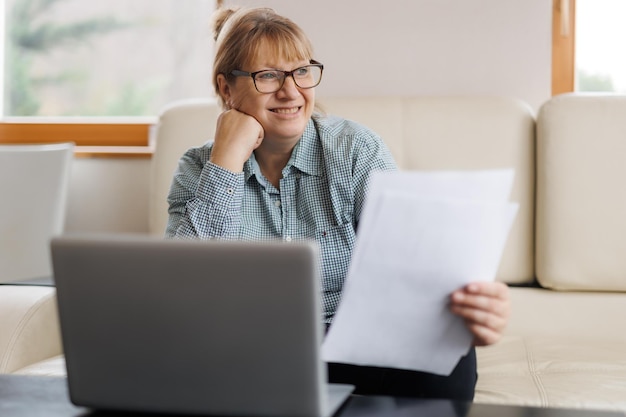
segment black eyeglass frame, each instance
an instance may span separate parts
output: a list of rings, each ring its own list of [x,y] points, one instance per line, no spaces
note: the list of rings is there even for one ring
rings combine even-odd
[[[323,64],[315,60],[310,60],[310,64],[293,69],[295,70],[287,71],[275,69],[266,69],[254,72],[248,72],[240,70],[233,70],[229,73],[234,76],[248,76],[252,78],[255,88],[259,93],[264,94],[270,94],[274,93],[282,88],[287,77],[291,76],[294,81],[295,85],[299,88],[304,89],[308,89],[316,87],[321,83],[324,68]],[[265,93],[260,91],[259,90],[256,84],[256,75],[267,71],[274,71],[284,73],[279,87],[274,91]],[[298,83],[293,74],[299,70],[309,67],[318,67],[320,70],[320,77],[318,81],[315,85],[308,87],[301,87]]]

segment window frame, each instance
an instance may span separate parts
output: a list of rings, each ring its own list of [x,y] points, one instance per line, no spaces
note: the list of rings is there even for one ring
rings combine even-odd
[[[52,143],[69,141],[76,143],[76,156],[121,157],[150,158],[154,149],[150,141],[150,132],[157,119],[156,117],[151,119],[141,118],[123,121],[115,120],[82,121],[78,119],[62,118],[50,120],[37,120],[37,118],[21,118],[17,120],[6,118],[0,121],[0,144]],[[576,0],[553,0],[552,29],[552,95],[562,94],[574,91],[575,73],[575,12]],[[215,6],[220,7],[222,1],[218,0]]]
[[[575,28],[576,0],[553,0],[552,29],[552,96],[565,93],[573,92],[575,88]]]

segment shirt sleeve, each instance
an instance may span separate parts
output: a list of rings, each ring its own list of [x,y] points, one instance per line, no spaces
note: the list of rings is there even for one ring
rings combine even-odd
[[[166,237],[173,238],[198,238],[202,239],[221,238],[237,238],[241,221],[241,208],[243,196],[244,180],[244,174],[231,172],[208,161],[209,151],[205,148],[193,148],[186,152],[179,162],[178,168],[174,175],[168,198],[169,208],[169,218],[166,230]]]

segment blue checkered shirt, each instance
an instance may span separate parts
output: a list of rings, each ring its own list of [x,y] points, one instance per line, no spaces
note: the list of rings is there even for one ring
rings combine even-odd
[[[345,277],[347,273],[356,236],[356,231],[367,191],[369,174],[375,170],[394,170],[396,166],[389,150],[378,136],[363,126],[343,119],[314,115],[307,125],[288,162],[284,168],[278,190],[263,176],[253,154],[246,162],[241,173],[233,173],[209,162],[212,143],[188,150],[181,159],[168,196],[169,216],[166,236],[174,238],[220,238],[250,240],[277,239],[288,241],[303,239],[315,239],[320,246],[324,323],[330,323],[338,305]]]

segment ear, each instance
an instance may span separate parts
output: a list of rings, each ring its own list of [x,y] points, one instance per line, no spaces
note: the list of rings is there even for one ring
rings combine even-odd
[[[228,83],[226,77],[222,74],[217,74],[217,80],[218,90],[221,98],[227,108],[231,108],[230,101],[231,103],[231,87]]]

